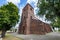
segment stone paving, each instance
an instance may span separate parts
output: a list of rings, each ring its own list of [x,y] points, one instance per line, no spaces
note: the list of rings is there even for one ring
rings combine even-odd
[[[58,32],[51,32],[53,33],[49,33],[45,35],[32,35],[34,34],[30,35],[24,35],[15,33],[11,33],[12,35],[17,37],[22,38],[25,40],[60,40],[60,33]]]

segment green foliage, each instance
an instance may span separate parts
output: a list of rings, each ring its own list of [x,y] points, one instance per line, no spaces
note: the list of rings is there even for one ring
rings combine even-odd
[[[19,11],[18,7],[12,3],[10,1],[9,3],[0,7],[0,29],[6,28],[6,30],[9,30],[11,27],[16,25],[16,24],[19,20],[19,14],[18,16]]]
[[[60,27],[60,0],[45,0],[47,1],[43,0],[38,0],[38,9],[39,7],[38,15],[41,16],[45,15],[47,21],[48,20],[52,22],[51,24],[54,26],[56,26]]]

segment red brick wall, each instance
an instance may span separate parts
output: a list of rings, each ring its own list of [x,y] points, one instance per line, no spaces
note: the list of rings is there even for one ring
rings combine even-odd
[[[18,33],[23,34],[41,34],[41,35],[52,31],[50,25],[43,22],[38,19],[33,19],[35,18],[34,15],[34,9],[30,6],[32,5],[27,4],[23,9],[22,14],[21,22],[19,26],[19,27],[18,31],[19,29]]]
[[[39,20],[31,19],[31,23],[30,26],[31,24],[30,29],[30,33],[33,34],[44,34],[52,31],[50,25],[43,22]]]

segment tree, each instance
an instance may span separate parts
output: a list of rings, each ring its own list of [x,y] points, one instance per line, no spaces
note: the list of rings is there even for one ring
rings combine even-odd
[[[60,0],[38,0],[38,9],[39,7],[38,15],[41,16],[45,15],[46,19],[46,20],[51,21],[51,25],[53,26],[60,27]]]
[[[18,7],[12,3],[11,2],[7,2],[9,3],[0,7],[0,28],[2,31],[2,35],[1,33],[2,37],[1,35],[2,38],[6,36],[5,35],[6,31],[10,29],[12,27],[16,25],[16,24],[19,20],[19,14],[18,16],[19,11]]]

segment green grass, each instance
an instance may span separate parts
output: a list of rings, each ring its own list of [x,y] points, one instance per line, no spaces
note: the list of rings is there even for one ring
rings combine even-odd
[[[2,39],[5,40],[22,40],[24,39],[18,38],[9,34],[6,34],[6,37]]]

